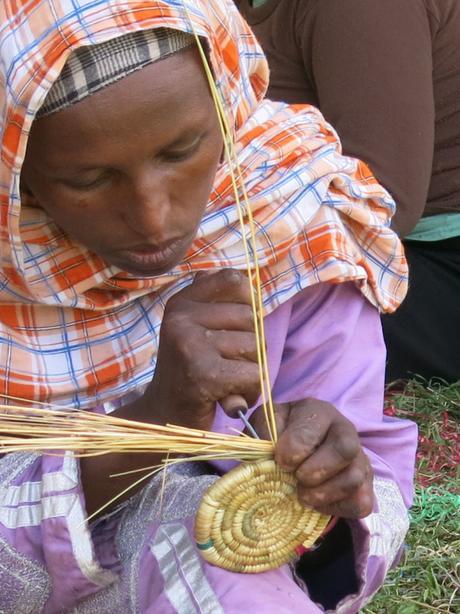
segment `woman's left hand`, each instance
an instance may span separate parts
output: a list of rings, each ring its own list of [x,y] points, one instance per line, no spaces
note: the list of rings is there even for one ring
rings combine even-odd
[[[276,412],[279,438],[276,446],[275,459],[282,469],[295,472],[298,482],[298,493],[300,502],[325,514],[349,518],[362,518],[371,513],[373,505],[373,472],[369,461],[362,449],[356,429],[334,406],[326,402],[311,398],[299,402],[277,405]],[[262,408],[258,408],[251,418],[251,422],[261,437],[268,437]]]

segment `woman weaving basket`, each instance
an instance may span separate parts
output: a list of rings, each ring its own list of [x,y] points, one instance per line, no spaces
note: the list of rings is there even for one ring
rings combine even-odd
[[[389,227],[394,202],[359,161],[341,156],[337,135],[314,108],[263,101],[268,69],[257,43],[230,1],[50,0],[4,0],[0,9],[2,148],[0,167],[2,273],[0,329],[1,393],[6,396],[96,412],[148,424],[172,424],[230,434],[245,427],[224,402],[232,395],[244,399],[258,435],[266,436],[261,410],[257,347],[243,241],[249,218],[239,221],[228,158],[197,37],[203,46],[234,137],[239,174],[253,218],[265,316],[265,338],[279,433],[274,456],[279,466],[297,475],[299,502],[335,518],[336,523],[314,552],[299,552],[296,562],[257,574],[240,574],[212,565],[200,557],[193,534],[194,515],[204,492],[231,463],[175,465],[116,502],[89,525],[85,519],[134,481],[132,475],[112,479],[111,475],[159,464],[157,454],[118,454],[80,458],[73,454],[10,453],[0,459],[0,612],[207,612],[356,612],[380,586],[401,548],[408,525],[416,435],[414,424],[382,416],[385,356],[378,311],[393,311],[405,295],[406,271],[400,243]]]

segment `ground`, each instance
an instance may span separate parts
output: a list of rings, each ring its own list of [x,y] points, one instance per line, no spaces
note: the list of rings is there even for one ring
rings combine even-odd
[[[414,506],[411,511],[411,528],[407,539],[406,550],[400,565],[391,572],[384,586],[367,608],[363,609],[363,614],[416,614],[426,612],[434,612],[454,614],[460,612],[460,381],[449,386],[437,381],[428,383],[416,380],[409,382],[402,390],[391,386],[388,392],[386,413],[415,420],[419,427],[419,450],[417,456],[416,494]]]

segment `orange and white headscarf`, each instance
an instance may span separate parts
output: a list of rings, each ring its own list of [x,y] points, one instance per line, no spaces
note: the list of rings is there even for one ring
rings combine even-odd
[[[97,44],[134,31],[163,28],[195,33],[207,42],[213,73],[235,135],[236,151],[257,228],[257,248],[261,270],[265,308],[268,313],[305,287],[321,282],[338,283],[355,280],[366,298],[383,311],[393,311],[405,296],[407,271],[401,244],[389,226],[395,203],[362,162],[342,156],[338,136],[314,107],[300,105],[292,106],[264,101],[268,74],[266,62],[257,42],[230,0],[2,0],[0,7],[0,152],[0,393],[86,408],[106,400],[116,399],[151,380],[155,364],[159,331],[167,298],[191,282],[196,271],[224,267],[245,268],[245,258],[240,227],[227,163],[220,165],[200,229],[184,261],[169,273],[153,278],[135,278],[115,268],[67,236],[44,211],[20,207],[20,173],[31,123],[71,52],[77,47]]]

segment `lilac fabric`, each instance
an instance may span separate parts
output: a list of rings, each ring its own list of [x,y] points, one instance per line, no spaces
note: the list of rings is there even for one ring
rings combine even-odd
[[[139,494],[88,528],[77,460],[69,453],[65,458],[14,454],[0,459],[0,613],[42,612],[111,613],[217,613],[262,612],[266,613],[323,612],[322,605],[312,603],[307,590],[288,566],[258,575],[235,574],[207,564],[201,559],[193,538],[193,516],[204,490],[217,478],[190,464],[169,474],[161,507],[158,495],[160,477],[154,478]],[[408,526],[407,508],[412,501],[412,484],[417,432],[414,423],[382,416],[385,354],[379,315],[351,283],[334,286],[323,284],[304,290],[265,319],[274,401],[291,401],[312,397],[330,401],[355,424],[374,470],[375,503],[373,513],[361,521],[349,521],[359,592],[345,596],[334,611],[356,613],[381,585],[390,566],[397,560]],[[218,408],[214,428],[223,433],[242,424],[229,418]],[[230,463],[219,463],[218,470],[228,470]]]

